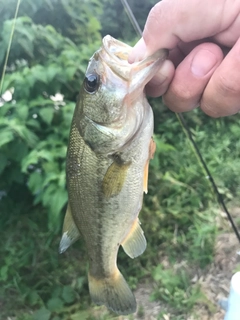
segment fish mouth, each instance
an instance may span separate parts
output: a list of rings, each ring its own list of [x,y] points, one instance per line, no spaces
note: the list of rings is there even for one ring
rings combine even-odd
[[[124,80],[129,82],[129,87],[132,87],[131,91],[136,87],[136,83],[140,84],[142,89],[146,84],[155,74],[166,59],[168,55],[168,49],[161,49],[141,61],[130,64],[128,61],[128,57],[131,51],[132,51],[132,47],[120,41],[115,39],[109,35],[108,35],[103,38],[102,43],[102,49],[99,53],[101,60],[110,67],[112,71]]]
[[[119,64],[128,65],[128,56],[132,49],[132,47],[114,38],[109,35],[108,35],[104,37],[102,41],[103,46],[102,46],[104,50],[105,50],[112,60],[113,60]]]

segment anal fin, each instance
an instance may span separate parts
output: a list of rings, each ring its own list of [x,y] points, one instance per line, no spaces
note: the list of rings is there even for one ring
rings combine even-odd
[[[147,244],[142,228],[140,227],[140,223],[138,219],[136,219],[129,233],[122,243],[121,244],[125,252],[129,257],[134,258],[140,255],[145,251]]]
[[[62,253],[66,251],[71,244],[72,244],[79,239],[80,235],[79,231],[73,219],[70,206],[69,203],[67,209],[66,214],[64,220],[62,236],[59,247],[59,252]]]

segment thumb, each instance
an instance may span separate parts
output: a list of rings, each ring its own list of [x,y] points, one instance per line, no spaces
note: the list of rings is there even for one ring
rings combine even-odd
[[[162,0],[153,7],[150,12],[147,19],[143,33],[143,40],[137,43],[129,57],[129,61],[134,61],[138,52],[142,50],[141,42],[144,40],[146,47],[146,55],[150,55],[161,48],[173,49],[177,46],[179,42],[189,42],[213,36],[227,28],[231,22],[235,19],[239,12],[239,2],[237,1],[226,7],[226,0],[198,0]]]

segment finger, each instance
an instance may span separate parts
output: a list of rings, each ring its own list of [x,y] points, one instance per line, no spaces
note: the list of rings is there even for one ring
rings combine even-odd
[[[204,38],[209,36],[213,36],[216,32],[219,32],[219,22],[222,18],[222,12],[225,0],[219,0],[217,6],[215,5],[215,1],[205,0],[198,0],[194,1],[190,0],[170,0],[166,1],[162,1],[156,4],[149,13],[143,33],[143,38],[147,46],[148,52],[150,54],[161,48],[173,49],[180,41],[187,42]],[[212,13],[211,1],[214,6],[214,16]],[[222,28],[225,27],[221,25]]]
[[[170,60],[166,60],[163,64],[161,68],[158,72],[151,80],[147,85],[146,88],[146,94],[152,97],[157,97],[162,95],[166,92],[169,85],[173,78],[175,69],[173,64]]]
[[[165,104],[173,111],[177,112],[181,112],[188,111],[194,108],[198,105],[205,87],[214,71],[218,67],[221,62],[223,58],[223,54],[221,50],[217,45],[210,43],[203,43],[198,46],[192,50],[188,56],[179,64],[175,71],[174,77],[165,95],[163,96]]]
[[[129,63],[138,62],[144,59],[147,50],[146,49],[146,45],[142,37],[137,43],[135,46],[136,46],[136,48],[134,52],[133,51],[129,54],[128,61]]]
[[[161,48],[173,49],[181,42],[189,42],[214,36],[220,33],[229,27],[238,17],[240,10],[240,1],[224,0],[211,0],[181,0],[163,0],[155,5],[150,12],[147,19],[143,33],[143,38],[145,42],[147,50],[147,55],[149,55]],[[135,45],[129,59],[133,59],[139,50],[139,44]],[[237,28],[237,32],[239,36],[239,31]],[[224,45],[226,43],[220,43]]]
[[[187,54],[184,54],[182,50],[181,50],[178,45],[177,47],[170,51],[169,53],[169,57],[168,57],[173,63],[175,67],[176,68],[184,59],[186,55]]]
[[[209,41],[205,39],[201,39],[203,40],[198,40],[186,43],[182,42],[179,42],[178,46],[169,52],[169,57],[168,57],[174,64],[176,68],[184,59],[194,48],[203,43],[210,42],[215,42],[213,41]]]
[[[231,47],[235,44],[238,39],[240,35],[240,14],[238,14],[238,15],[228,27],[229,28],[227,28],[218,34],[213,37],[214,40],[226,46]]]
[[[236,113],[240,111],[240,71],[240,38],[229,52],[220,65],[215,71],[210,80],[204,92],[203,96],[201,100],[201,107],[204,112],[209,115],[213,117],[217,117],[231,115]]]

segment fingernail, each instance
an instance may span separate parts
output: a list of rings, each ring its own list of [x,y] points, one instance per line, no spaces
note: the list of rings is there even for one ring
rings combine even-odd
[[[132,63],[140,61],[145,57],[146,51],[146,46],[144,41],[142,37],[136,44],[133,49],[129,55],[128,60],[129,63]]]
[[[211,52],[207,50],[201,50],[197,52],[192,61],[191,66],[191,70],[194,75],[200,77],[204,76],[214,67],[217,62],[216,56]]]

